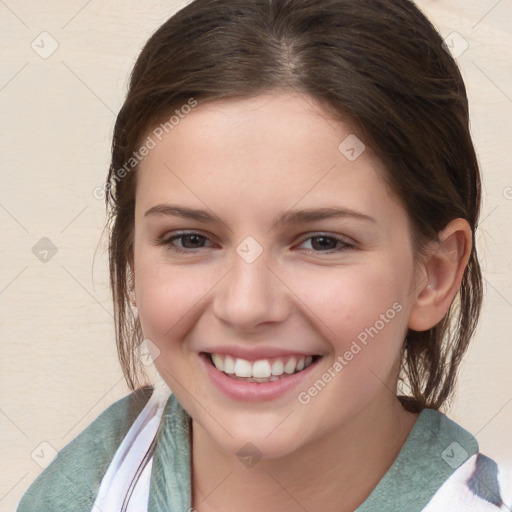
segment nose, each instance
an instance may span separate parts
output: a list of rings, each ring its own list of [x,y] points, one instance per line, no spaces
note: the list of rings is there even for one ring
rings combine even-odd
[[[249,263],[235,253],[231,269],[217,285],[212,307],[215,316],[222,322],[237,330],[245,332],[258,331],[262,325],[282,322],[288,317],[290,308],[290,300],[288,288],[280,279],[264,251],[255,261]]]

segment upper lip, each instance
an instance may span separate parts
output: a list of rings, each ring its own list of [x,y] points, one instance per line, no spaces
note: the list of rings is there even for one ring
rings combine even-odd
[[[304,350],[288,350],[274,346],[264,347],[244,347],[229,345],[219,345],[212,347],[204,348],[199,352],[205,352],[211,354],[218,354],[229,355],[235,358],[244,359],[250,361],[255,361],[259,360],[279,357],[306,356],[320,355],[318,353]]]

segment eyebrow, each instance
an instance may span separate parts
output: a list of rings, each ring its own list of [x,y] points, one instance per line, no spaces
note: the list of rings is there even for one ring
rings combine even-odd
[[[332,218],[337,218],[350,217],[377,223],[376,219],[370,216],[354,210],[344,208],[324,207],[325,208],[292,210],[285,212],[279,219],[276,224],[295,224],[312,222]],[[205,210],[188,208],[180,206],[167,204],[159,204],[149,209],[145,212],[144,217],[152,215],[159,215],[174,216],[191,219],[206,223],[216,222],[224,223],[217,215],[210,213]]]

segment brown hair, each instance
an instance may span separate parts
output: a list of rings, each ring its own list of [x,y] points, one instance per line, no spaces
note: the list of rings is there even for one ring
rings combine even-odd
[[[400,376],[411,387],[411,398],[399,397],[407,409],[440,408],[452,395],[458,367],[476,326],[482,302],[481,274],[474,242],[480,207],[480,185],[479,168],[469,130],[468,103],[464,84],[455,60],[443,49],[440,35],[415,5],[408,0],[195,0],[170,18],[152,35],[140,54],[132,72],[128,93],[115,123],[106,199],[109,215],[109,260],[119,358],[129,387],[135,389],[141,367],[133,353],[143,337],[139,322],[130,312],[131,275],[129,263],[133,256],[134,210],[137,165],[132,156],[155,123],[192,99],[200,101],[247,97],[281,89],[293,90],[309,95],[344,120],[349,119],[387,168],[387,179],[408,212],[414,232],[414,245],[420,250],[426,240],[436,239],[439,232],[454,218],[466,218],[473,231],[473,248],[459,291],[443,321],[426,332],[407,331]]]

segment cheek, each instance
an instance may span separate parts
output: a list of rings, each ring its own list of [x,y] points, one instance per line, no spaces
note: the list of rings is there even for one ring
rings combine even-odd
[[[327,378],[332,378],[333,385],[329,385],[329,390],[317,402],[328,408],[330,400],[343,400],[348,409],[357,408],[384,386],[392,390],[407,322],[407,311],[405,302],[407,291],[407,263],[402,261],[404,272],[388,268],[387,264],[377,262],[373,265],[352,266],[345,268],[331,269],[322,276],[317,273],[301,276],[301,290],[306,306],[303,311],[311,311],[308,316],[315,331],[319,332],[331,351]]]
[[[400,324],[395,326],[399,332],[405,320],[396,313],[405,309],[403,302],[406,296],[407,284],[406,270],[401,273],[382,262],[374,265],[352,265],[348,267],[330,268],[323,272],[302,273],[300,279],[295,277],[297,295],[306,307],[304,311],[310,310],[315,316],[309,315],[327,339],[338,339],[342,347],[378,321],[378,327],[382,326],[381,315],[385,315],[385,320],[393,319],[386,324],[386,332],[392,324]]]
[[[187,318],[193,318],[195,308],[201,308],[201,299],[207,292],[209,279],[197,268],[193,273],[186,267],[172,266],[156,263],[145,265],[135,266],[136,283],[135,288],[140,321],[145,337],[150,339],[160,347],[173,339],[178,339],[189,330]]]

